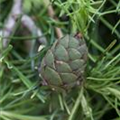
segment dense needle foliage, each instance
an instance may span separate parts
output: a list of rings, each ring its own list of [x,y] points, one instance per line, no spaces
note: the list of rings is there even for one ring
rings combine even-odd
[[[9,18],[11,9],[12,9],[15,0],[0,0],[0,70],[0,120],[119,120],[120,118],[120,58],[120,0],[50,0],[22,0],[22,11],[16,20],[12,29],[5,30],[8,26],[12,26],[12,23],[6,22]],[[42,80],[39,75],[41,60],[45,55],[47,51],[59,36],[61,30],[64,35],[74,33],[76,33],[80,31],[86,42],[88,47],[88,52],[89,59],[88,59],[83,82],[81,86],[77,88],[73,88],[68,94],[64,93],[63,94],[53,91],[46,86],[42,85]],[[31,30],[30,22],[27,28],[22,22],[22,17],[24,13],[26,15],[36,24],[32,25],[37,27],[37,29],[35,27]],[[38,29],[42,31],[41,35],[37,34],[36,30]],[[10,31],[10,36],[5,36],[6,31]],[[18,6],[16,10],[20,11]],[[5,45],[2,45],[6,39]],[[41,43],[40,39],[44,40]],[[59,30],[56,28],[59,27]]]

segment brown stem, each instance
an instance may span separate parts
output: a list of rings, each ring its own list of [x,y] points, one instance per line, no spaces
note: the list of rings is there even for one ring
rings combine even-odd
[[[57,21],[58,19],[55,15],[54,9],[53,8],[49,1],[50,0],[44,0],[44,4],[45,4],[47,8],[48,6],[48,15],[52,18]],[[62,36],[63,38],[63,34],[60,28],[56,27],[55,26],[55,31],[58,39],[60,39]]]

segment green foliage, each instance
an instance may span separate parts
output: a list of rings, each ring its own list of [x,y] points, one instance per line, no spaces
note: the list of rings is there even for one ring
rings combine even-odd
[[[23,3],[23,11],[27,13],[30,13],[33,7],[37,9],[38,8],[40,7],[41,3],[41,1],[39,0],[24,0]]]
[[[71,20],[73,25],[73,29],[76,30],[76,29],[83,33],[84,35],[87,31],[87,27],[88,28],[90,23],[93,22],[95,22],[94,19],[95,16],[100,14],[100,11],[99,11],[102,6],[103,8],[103,6],[105,2],[106,1],[98,1],[94,2],[96,1],[86,0],[75,0],[77,1],[71,0],[72,1],[66,0],[68,1],[63,2],[59,0],[58,0],[54,2],[56,3],[55,4],[61,8],[61,11],[60,16],[64,14],[66,14],[70,17],[70,21]],[[96,7],[97,5],[97,9]]]
[[[120,47],[120,22],[119,18],[120,10],[120,2],[112,0],[95,0],[97,1],[89,0],[52,0],[51,3],[58,18],[58,21],[51,19],[47,12],[48,5],[39,0],[24,0],[23,2],[24,12],[29,13],[29,15],[34,17],[34,20],[36,24],[42,31],[47,40],[48,44],[46,47],[39,52],[37,51],[38,47],[38,42],[37,40],[40,36],[27,35],[26,29],[21,29],[17,23],[16,26],[12,31],[11,37],[9,36],[10,41],[7,48],[3,48],[2,43],[4,39],[3,36],[0,36],[0,120],[57,120],[120,120],[120,109],[119,111],[120,103],[120,53],[119,55]],[[59,94],[56,92],[51,90],[46,86],[41,85],[42,80],[39,76],[38,68],[39,68],[41,61],[49,47],[53,44],[56,39],[55,27],[60,27],[64,34],[68,33],[72,28],[71,32],[76,34],[76,31],[80,31],[85,38],[89,50],[89,58],[85,72],[85,76],[83,82],[79,88],[72,89],[69,93]],[[0,3],[0,14],[1,12],[0,21],[0,25],[2,29],[4,26],[4,20],[8,20],[6,16],[9,14],[9,9],[12,7],[13,1],[1,0]],[[69,19],[61,20],[64,15]],[[26,42],[30,43],[31,47],[27,46]],[[4,6],[7,8],[3,10]]]

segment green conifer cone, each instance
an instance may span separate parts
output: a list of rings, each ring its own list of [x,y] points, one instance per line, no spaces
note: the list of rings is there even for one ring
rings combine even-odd
[[[45,56],[42,61],[41,66],[41,76],[43,79],[47,84],[49,86],[54,89],[59,88],[67,89],[71,89],[73,87],[80,85],[81,81],[82,80],[85,68],[88,54],[87,47],[85,42],[82,37],[81,39],[79,36],[79,35],[74,36],[72,35],[65,35],[65,36],[55,42],[52,46],[47,52]]]

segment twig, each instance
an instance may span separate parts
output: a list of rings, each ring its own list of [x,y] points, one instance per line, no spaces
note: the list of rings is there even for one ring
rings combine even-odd
[[[52,18],[56,20],[58,20],[56,16],[55,15],[54,9],[53,8],[49,1],[50,0],[44,0],[44,3],[48,10],[48,15]],[[55,26],[55,31],[58,39],[60,39],[62,36],[63,38],[63,34],[60,28],[56,27]]]
[[[25,26],[27,27],[25,28],[29,28],[28,29],[33,35],[34,36],[42,36],[42,37],[38,39],[41,44],[46,44],[46,38],[43,36],[41,35],[43,34],[40,28],[37,27],[32,19],[27,15],[23,15],[23,16],[21,20],[22,24]]]
[[[9,38],[9,37],[11,34],[16,25],[16,20],[18,19],[19,15],[24,15],[21,17],[21,21],[23,25],[25,25],[28,30],[35,36],[35,35],[38,36],[42,36],[42,30],[41,32],[40,28],[37,27],[34,22],[29,16],[24,14],[22,10],[22,0],[14,0],[13,6],[11,11],[9,15],[7,21],[6,19],[4,27],[1,31],[0,29],[0,34],[2,37]],[[3,39],[3,47],[7,47],[8,46],[8,42],[11,40],[8,39]],[[44,37],[37,39],[41,42],[39,43],[46,44],[46,40],[45,37]]]
[[[16,24],[16,20],[18,17],[22,12],[21,13],[22,9],[21,11],[21,6],[22,0],[14,0],[14,3],[11,11],[9,15],[7,21],[6,19],[5,24],[3,30],[0,30],[0,35],[5,37],[9,37],[12,32],[12,31]],[[8,43],[9,40],[7,39],[3,39],[3,47],[7,47]]]

